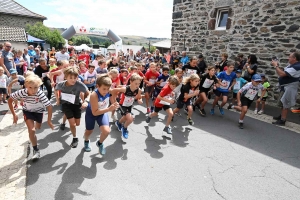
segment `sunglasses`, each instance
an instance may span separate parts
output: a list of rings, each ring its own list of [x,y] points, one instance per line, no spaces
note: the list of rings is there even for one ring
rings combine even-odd
[[[7,48],[11,48],[13,46],[6,46]]]

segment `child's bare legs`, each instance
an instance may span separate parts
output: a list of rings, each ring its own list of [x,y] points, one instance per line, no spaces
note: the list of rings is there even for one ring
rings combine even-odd
[[[150,96],[149,92],[147,92],[145,93],[146,107],[149,108],[149,102]]]
[[[180,109],[176,107],[173,111],[173,115],[179,112]]]
[[[76,126],[79,126],[80,124],[80,119],[79,119],[72,118],[68,119],[70,127],[71,132],[74,138],[76,138],[77,137],[76,132]]]
[[[166,127],[169,127],[170,124],[173,116],[173,112],[171,108],[167,109],[166,111],[168,115],[167,122],[166,123]],[[156,114],[157,116],[157,113]]]
[[[35,133],[36,131],[35,125],[33,120],[29,119],[25,120],[26,125],[27,125],[29,136],[30,141],[33,147],[37,146],[37,138]],[[40,123],[39,128],[41,125]]]
[[[221,97],[216,96],[214,100],[212,105],[212,109],[214,109],[214,108],[218,102],[220,98]]]
[[[132,113],[127,113],[126,115],[122,117],[119,121],[119,123],[123,124],[124,123],[123,127],[125,128],[129,128],[128,127],[133,121],[134,120],[131,114]]]
[[[190,104],[188,107],[187,105],[188,113],[187,118],[191,118],[193,112],[193,108]]]
[[[201,93],[200,94],[200,98],[202,101],[200,109],[202,109],[200,110],[204,109],[205,106],[208,100],[208,99],[205,93],[203,92]]]
[[[264,111],[265,105],[265,101],[261,101],[262,107],[261,105],[261,110]]]
[[[111,130],[109,126],[105,125],[100,127],[100,133],[101,131],[100,136],[99,142],[101,143],[105,142],[104,141],[108,136]]]
[[[243,123],[243,120],[247,112],[248,108],[247,106],[234,106],[234,109],[238,111],[241,111],[239,122],[242,123]]]
[[[93,130],[85,130],[84,137],[85,141],[88,141],[91,134],[92,134]]]
[[[228,96],[224,96],[223,94],[222,104],[220,106],[221,109],[227,102],[228,98]]]
[[[259,105],[261,101],[259,99],[256,101],[256,105],[255,110],[258,110]]]

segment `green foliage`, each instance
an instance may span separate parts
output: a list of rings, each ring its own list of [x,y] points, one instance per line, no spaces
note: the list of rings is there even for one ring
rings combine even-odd
[[[92,42],[90,38],[84,35],[79,35],[81,36],[75,36],[73,40],[73,44],[78,46],[84,44],[88,44],[86,45],[91,44],[92,44]]]
[[[104,45],[104,48],[106,48],[112,44],[112,42],[111,41],[107,41],[102,44],[100,45]]]
[[[156,49],[156,47],[154,46],[150,46],[150,52],[153,53]]]
[[[127,45],[131,45],[131,44],[128,40]]]
[[[33,25],[27,24],[25,29],[27,33],[31,35],[34,37],[44,40],[46,40],[46,43],[50,44],[51,47],[59,48],[59,43],[63,43],[64,45],[65,41],[64,39],[61,35],[58,30],[51,31],[48,27],[44,26],[42,22],[38,22]]]

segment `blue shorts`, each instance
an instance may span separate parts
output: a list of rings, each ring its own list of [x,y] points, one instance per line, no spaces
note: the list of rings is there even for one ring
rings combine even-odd
[[[222,92],[218,90],[214,90],[214,94],[218,97],[222,96],[221,95],[225,96],[229,96],[228,95],[229,92]]]
[[[23,110],[24,120],[25,121],[29,119],[37,122],[38,123],[42,123],[43,115],[43,113],[39,113],[31,112]]]
[[[107,113],[101,114],[103,115],[95,116],[93,115],[91,110],[92,109],[88,108],[86,110],[85,118],[86,130],[94,130],[95,125],[95,121],[97,121],[97,122],[99,126],[99,127],[104,126],[109,126],[109,117]]]

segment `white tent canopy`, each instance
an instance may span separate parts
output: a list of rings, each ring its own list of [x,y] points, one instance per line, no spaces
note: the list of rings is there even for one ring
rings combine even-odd
[[[85,44],[83,44],[79,46],[75,46],[75,50],[77,51],[81,51],[82,49],[87,50],[85,51],[92,49]]]

